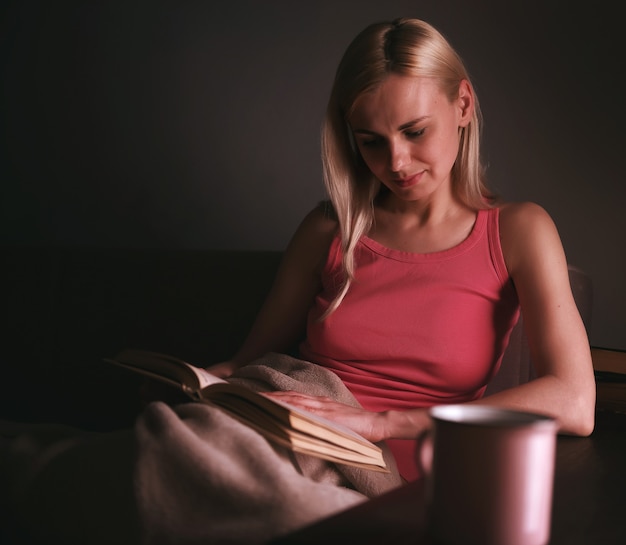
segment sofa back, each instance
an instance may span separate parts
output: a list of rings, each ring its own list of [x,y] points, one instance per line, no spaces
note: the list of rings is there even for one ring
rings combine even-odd
[[[55,420],[93,428],[108,428],[126,424],[134,418],[138,399],[136,377],[101,361],[125,348],[140,348],[172,354],[191,362],[205,365],[229,358],[242,342],[271,285],[282,254],[278,251],[174,250],[140,250],[61,248],[3,248],[4,264],[0,271],[4,292],[2,342],[0,361],[0,417]],[[489,388],[490,392],[529,380],[532,368],[521,320],[515,329],[500,372]],[[589,324],[591,313],[591,281],[583,271],[570,266],[570,281],[584,319]]]
[[[0,370],[0,415],[66,421],[91,427],[112,427],[132,417],[137,385],[128,374],[102,362],[102,358],[113,356],[122,348],[134,347],[169,353],[195,363],[210,364],[231,356],[245,336],[271,284],[282,253],[269,251],[184,251],[59,248],[4,248],[5,264],[0,273],[4,290],[4,323]]]

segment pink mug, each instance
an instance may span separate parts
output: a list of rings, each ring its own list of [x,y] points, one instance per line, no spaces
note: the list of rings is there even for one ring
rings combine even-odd
[[[432,535],[438,543],[449,545],[546,545],[550,537],[557,425],[553,418],[539,414],[494,408],[485,405],[465,404],[438,406],[430,409],[433,426],[431,436],[430,469],[427,474],[430,526]]]

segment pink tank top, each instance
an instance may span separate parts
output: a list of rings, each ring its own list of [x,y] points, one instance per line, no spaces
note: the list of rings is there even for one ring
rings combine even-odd
[[[341,277],[341,251],[339,238],[333,240],[322,276],[323,286],[308,317],[307,337],[300,347],[300,356],[330,369],[341,378],[364,408],[375,411],[402,410],[475,400],[483,395],[486,385],[498,369],[512,329],[519,316],[519,303],[503,259],[499,235],[499,208],[479,211],[473,228],[467,239],[451,249],[427,254],[417,254],[390,249],[365,236],[357,246],[355,279],[343,302],[329,318],[321,322],[317,319],[333,300]],[[416,460],[417,440],[388,440],[389,445],[404,479],[413,480],[419,476]]]

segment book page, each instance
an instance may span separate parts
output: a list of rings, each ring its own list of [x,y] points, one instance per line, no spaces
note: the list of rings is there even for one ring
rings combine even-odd
[[[167,355],[149,351],[128,349],[121,351],[114,359],[106,361],[129,368],[156,379],[176,384],[180,387],[186,386],[185,390],[196,393],[211,384],[225,382],[224,380],[213,375],[203,368],[196,367],[180,359]]]
[[[242,410],[248,405],[247,409],[250,420],[253,420],[251,411],[260,409],[270,414],[286,428],[292,428],[298,431],[361,453],[379,455],[380,448],[349,428],[279,400],[273,399],[239,385],[229,383],[224,381],[224,383],[210,386],[205,392],[204,397],[231,410]]]
[[[217,405],[270,438],[296,450],[313,454],[335,461],[385,467],[380,447],[348,428],[285,402],[270,398],[243,385],[229,382],[212,374],[204,368],[197,367],[175,357],[159,353],[140,350],[127,349],[122,351],[113,359],[104,360],[130,370],[179,387],[194,400]]]
[[[321,457],[334,462],[347,463],[381,471],[388,471],[381,449],[377,446],[370,443],[372,448],[367,448],[359,441],[349,440],[344,436],[333,433],[318,434],[319,428],[315,428],[316,433],[312,434],[295,429],[285,425],[282,418],[278,418],[275,411],[268,411],[257,401],[250,401],[244,397],[236,396],[232,392],[221,391],[218,393],[214,392],[206,402],[217,405],[225,410],[232,416],[258,431],[269,439],[273,440],[296,451]],[[264,398],[271,403],[276,403],[272,399]],[[334,423],[328,421],[329,425],[335,427]],[[330,428],[323,427],[328,432]]]

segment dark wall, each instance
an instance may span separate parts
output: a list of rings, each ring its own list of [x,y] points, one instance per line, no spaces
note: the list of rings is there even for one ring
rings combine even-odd
[[[438,26],[458,48],[473,74],[485,118],[485,147],[492,186],[510,200],[536,200],[552,214],[560,230],[569,260],[592,275],[595,290],[591,336],[592,344],[626,349],[625,222],[624,130],[626,118],[621,82],[625,49],[615,3],[593,2],[586,7],[548,2],[352,0],[233,2],[184,1],[18,2],[3,3],[1,54],[0,243],[155,248],[282,249],[304,213],[323,196],[319,160],[319,128],[335,64],[351,37],[370,21],[404,15],[423,17]]]

